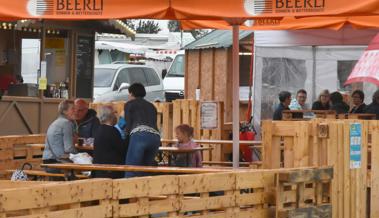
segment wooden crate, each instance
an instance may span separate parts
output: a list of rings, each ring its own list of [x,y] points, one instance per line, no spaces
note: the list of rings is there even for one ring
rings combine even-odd
[[[38,143],[44,143],[45,139],[45,135],[41,134],[37,135],[26,135],[4,136],[0,137],[0,178],[5,176],[2,171],[6,169],[16,169],[22,166],[25,162],[32,164],[33,169],[40,169],[40,165],[42,157],[42,150],[26,146],[27,144]]]
[[[331,190],[331,183],[333,176],[333,171],[330,167],[325,169],[307,170],[288,172],[280,172],[277,176],[276,183],[277,181],[276,198],[276,217],[332,217]]]
[[[93,179],[89,180],[63,183],[41,184],[17,188],[5,189],[0,189],[0,217],[4,218],[16,216],[32,218],[33,217],[60,217],[64,218],[79,217],[93,217],[97,218],[112,217],[112,206],[110,200],[112,196],[112,180],[108,179]]]

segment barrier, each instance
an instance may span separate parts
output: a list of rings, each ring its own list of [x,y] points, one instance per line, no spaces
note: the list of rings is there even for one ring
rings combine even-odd
[[[326,210],[332,205],[326,200],[322,202],[317,200],[306,204],[302,203],[305,198],[320,199],[318,193],[327,193],[328,190],[321,188],[319,192],[309,192],[295,191],[291,199],[296,205],[292,208],[282,208],[277,205],[285,202],[280,201],[288,196],[287,190],[282,188],[289,182],[312,183],[317,187],[321,184],[316,175],[322,175],[322,183],[327,184],[332,181],[332,168],[319,169],[261,170],[239,172],[193,175],[162,176],[126,179],[113,180],[109,179],[95,179],[56,183],[34,183],[30,185],[14,183],[0,187],[0,217],[4,218],[11,217],[105,217],[156,217],[176,217],[180,218],[189,217],[239,217],[270,218],[280,214],[286,214],[285,217],[293,217],[297,214],[305,215],[303,211],[324,211],[323,217],[331,217]],[[295,180],[288,181],[283,178],[298,178]],[[312,216],[301,216],[311,218]]]
[[[37,149],[27,146],[27,144],[34,143],[44,143],[45,139],[45,135],[39,134],[41,135],[26,135],[4,136],[0,137],[0,178],[5,176],[2,171],[8,169],[16,169],[20,167],[27,162],[33,165],[33,169],[40,169],[39,165],[41,164],[42,153],[41,149]]]
[[[334,178],[332,186],[332,199],[334,207],[333,214],[333,218],[366,217],[369,213],[371,217],[379,217],[379,210],[374,203],[379,201],[379,125],[378,121],[358,120],[315,120],[311,121],[282,121],[276,122],[268,121],[264,121],[262,126],[263,132],[263,168],[272,168],[303,167],[311,166],[313,167],[334,166]],[[352,123],[357,123],[361,124],[361,166],[353,169],[350,165],[351,152],[350,147],[350,129]]]

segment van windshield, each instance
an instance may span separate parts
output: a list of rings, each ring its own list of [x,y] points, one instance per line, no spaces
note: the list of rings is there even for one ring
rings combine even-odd
[[[177,55],[174,60],[168,72],[166,77],[184,77],[184,55]]]
[[[112,84],[113,79],[115,75],[116,71],[115,69],[97,68],[95,68],[94,79],[94,87],[110,87]]]

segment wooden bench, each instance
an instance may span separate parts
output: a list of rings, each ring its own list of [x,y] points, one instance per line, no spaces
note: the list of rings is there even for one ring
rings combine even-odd
[[[176,167],[144,166],[122,165],[100,164],[75,164],[69,163],[67,164],[41,164],[41,167],[46,167],[54,169],[60,169],[66,172],[72,173],[75,171],[96,171],[94,170],[103,171],[107,171],[138,172],[142,172],[164,174],[194,174],[215,173],[236,171],[235,169],[229,168],[198,168]],[[239,172],[244,170],[240,169]]]
[[[202,161],[203,165],[207,165],[214,166],[212,165],[228,166],[232,166],[233,164],[233,162],[214,161]],[[241,162],[240,161],[239,166],[244,167],[251,167],[253,165],[261,165],[261,162]]]
[[[66,175],[62,173],[50,173],[40,170],[22,170],[29,176],[31,176],[35,178],[34,180],[41,180],[49,178],[66,178]],[[84,175],[78,174],[76,174],[75,177],[79,179],[88,179],[89,177]],[[14,173],[17,170],[6,170],[4,171],[10,174]]]

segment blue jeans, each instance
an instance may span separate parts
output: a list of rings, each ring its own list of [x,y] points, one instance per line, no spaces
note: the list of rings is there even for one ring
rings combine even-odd
[[[155,158],[159,148],[160,144],[160,136],[152,133],[146,132],[137,132],[131,135],[127,154],[126,159],[126,165],[149,166],[154,165]],[[128,178],[142,176],[146,176],[150,174],[143,172],[126,172],[124,177]]]

